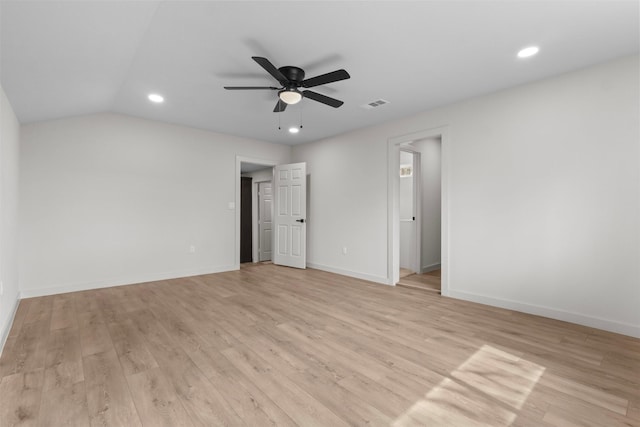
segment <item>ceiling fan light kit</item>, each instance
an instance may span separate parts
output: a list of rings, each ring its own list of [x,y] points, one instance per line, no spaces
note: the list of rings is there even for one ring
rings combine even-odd
[[[305,73],[303,69],[293,66],[284,66],[277,69],[268,59],[261,57],[251,57],[283,86],[279,88],[275,87],[266,87],[244,86],[240,87],[232,86],[224,86],[226,90],[278,90],[278,100],[273,112],[281,112],[285,111],[287,105],[299,103],[304,97],[338,109],[344,102],[310,90],[299,91],[299,88],[309,88],[339,81],[349,79],[350,75],[343,69],[324,74],[308,79],[304,79]]]
[[[301,92],[296,89],[286,89],[278,92],[278,97],[285,103],[290,105],[295,104],[301,101],[303,96]]]

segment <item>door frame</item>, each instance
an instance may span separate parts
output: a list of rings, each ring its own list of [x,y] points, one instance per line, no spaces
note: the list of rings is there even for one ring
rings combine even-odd
[[[387,143],[388,155],[388,200],[387,204],[388,208],[387,216],[388,222],[387,278],[388,284],[394,286],[399,280],[400,217],[399,212],[399,196],[400,180],[398,169],[400,158],[400,146],[413,141],[434,137],[441,137],[441,211],[442,215],[441,230],[441,295],[449,296],[450,270],[450,234],[449,201],[450,151],[450,132],[448,124],[404,135],[389,138]]]
[[[235,185],[235,203],[234,207],[235,213],[235,236],[234,259],[234,263],[233,267],[236,271],[240,269],[240,210],[239,208],[240,204],[240,188],[241,166],[242,162],[263,165],[266,167],[273,167],[277,165],[276,161],[269,159],[264,159],[241,156],[236,156]]]

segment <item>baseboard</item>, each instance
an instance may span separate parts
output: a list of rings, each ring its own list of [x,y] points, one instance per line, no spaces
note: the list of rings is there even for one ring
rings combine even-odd
[[[16,298],[12,309],[11,309],[7,318],[3,320],[4,324],[4,328],[1,332],[0,339],[0,356],[1,356],[7,339],[13,324],[18,306],[19,306],[20,298]]]
[[[441,269],[441,263],[435,263],[437,264],[433,264],[426,266],[421,267],[421,273],[426,273],[440,269]]]
[[[145,275],[119,278],[112,278],[91,282],[84,282],[72,284],[54,286],[38,289],[28,289],[20,291],[20,298],[28,298],[59,294],[118,286],[172,279],[210,274],[236,270],[239,268],[232,265],[228,266],[214,266],[201,269],[176,271]]]
[[[388,279],[387,277],[377,276],[352,271],[333,267],[328,266],[311,262],[307,262],[307,267],[316,269],[341,275],[355,278],[373,282],[386,285],[389,285]]]
[[[449,297],[522,312],[568,322],[634,337],[640,339],[640,326],[630,324],[562,310],[504,299],[485,296],[477,294],[459,291],[449,290]]]

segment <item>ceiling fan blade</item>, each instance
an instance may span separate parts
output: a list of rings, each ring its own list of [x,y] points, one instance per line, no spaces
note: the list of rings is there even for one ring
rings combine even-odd
[[[287,104],[279,99],[273,111],[274,112],[282,112],[286,110]]]
[[[225,86],[224,89],[229,90],[279,90],[279,88],[273,87],[245,87],[229,86]]]
[[[330,106],[336,108],[340,107],[344,102],[321,94],[310,90],[306,90],[302,92],[305,98],[309,98],[316,101]]]
[[[284,86],[288,83],[288,79],[267,59],[263,57],[253,57],[251,58],[261,66],[279,82]]]
[[[308,79],[302,81],[302,86],[306,88],[314,87],[316,86],[334,82],[347,79],[351,78],[346,70],[342,69],[332,72],[321,75]]]

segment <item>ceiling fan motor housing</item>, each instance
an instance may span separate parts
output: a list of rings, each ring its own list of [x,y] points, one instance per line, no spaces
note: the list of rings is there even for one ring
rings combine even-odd
[[[283,66],[278,69],[289,81],[292,85],[292,87],[297,87],[301,86],[302,81],[304,80],[305,74],[304,70],[298,67],[292,66]]]

